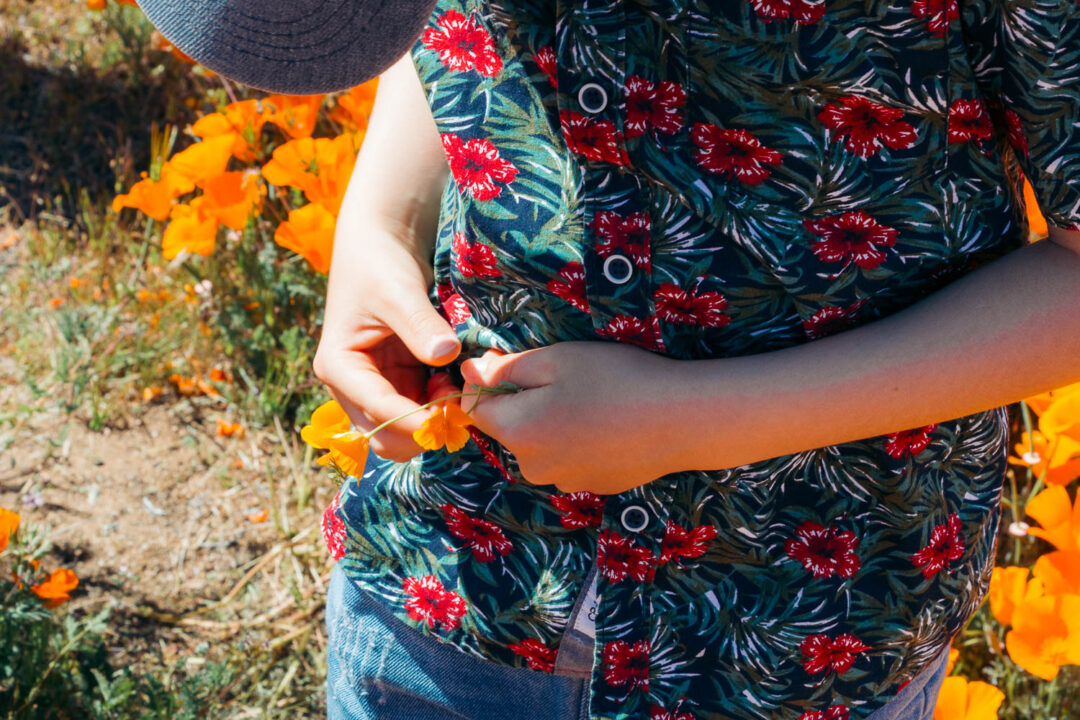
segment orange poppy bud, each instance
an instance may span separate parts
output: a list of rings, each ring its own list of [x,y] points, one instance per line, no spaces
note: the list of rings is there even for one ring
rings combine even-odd
[[[54,571],[49,578],[37,585],[31,586],[31,591],[40,598],[46,601],[46,608],[54,608],[70,599],[70,592],[78,585],[79,581],[73,570],[62,568]]]
[[[0,508],[0,552],[3,552],[9,545],[10,538],[17,530],[21,521],[21,516],[15,512],[4,508]]]

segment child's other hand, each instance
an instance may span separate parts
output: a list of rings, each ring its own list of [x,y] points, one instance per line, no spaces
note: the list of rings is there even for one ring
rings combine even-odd
[[[315,375],[324,383],[358,428],[365,431],[415,408],[426,399],[425,388],[429,374],[426,365],[444,365],[457,356],[461,347],[451,327],[433,307],[426,293],[430,271],[409,246],[388,233],[373,232],[369,226],[354,229],[365,238],[363,243],[336,242],[328,285],[324,324],[313,365]],[[423,451],[411,436],[424,419],[424,413],[414,413],[374,435],[369,447],[380,457],[402,462]]]
[[[553,484],[563,492],[588,491],[600,494],[618,493],[672,472],[660,431],[672,423],[667,394],[676,362],[630,345],[607,342],[566,342],[503,356],[491,350],[481,358],[467,360],[461,365],[467,393],[472,385],[493,386],[506,380],[525,389],[517,394],[481,396],[477,399],[463,397],[462,408],[470,410],[477,428],[499,441],[515,455],[524,478],[532,484]]]

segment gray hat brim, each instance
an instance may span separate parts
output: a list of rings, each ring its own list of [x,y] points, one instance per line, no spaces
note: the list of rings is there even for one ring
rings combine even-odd
[[[170,43],[214,72],[247,85],[270,92],[303,95],[345,90],[377,76],[411,49],[434,10],[435,0],[139,0],[139,6]]]

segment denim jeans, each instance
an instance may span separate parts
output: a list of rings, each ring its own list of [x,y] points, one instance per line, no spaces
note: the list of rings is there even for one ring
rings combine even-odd
[[[327,720],[587,720],[592,653],[580,634],[568,636],[558,654],[573,659],[559,664],[560,676],[504,666],[471,656],[422,633],[399,620],[334,567],[328,591],[326,613],[328,636],[327,684]],[[931,720],[938,691],[945,677],[947,653],[916,677],[889,703],[868,716],[866,720]]]

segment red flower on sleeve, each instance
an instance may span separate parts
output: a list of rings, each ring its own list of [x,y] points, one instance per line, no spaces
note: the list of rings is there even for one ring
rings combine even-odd
[[[466,277],[478,277],[493,278],[501,275],[496,258],[492,250],[480,242],[470,243],[464,233],[459,232],[454,235],[452,243],[452,249],[459,272]]]
[[[719,292],[711,291],[694,294],[668,282],[659,286],[653,295],[657,316],[666,322],[678,324],[687,324],[714,328],[727,326],[732,318],[723,311],[727,308],[727,301]]]
[[[751,0],[756,13],[767,21],[781,20],[790,17],[794,19],[797,24],[812,24],[817,22],[823,17],[825,10],[825,0],[819,0],[812,2],[805,0]]]
[[[345,554],[346,527],[344,522],[336,513],[338,506],[338,498],[336,494],[332,501],[325,509],[321,517],[320,528],[324,541],[333,560],[338,562]]]
[[[639,211],[625,216],[613,211],[601,211],[596,213],[591,226],[597,236],[596,251],[603,259],[618,252],[626,255],[638,267],[647,271],[651,269],[650,248],[650,232],[651,222],[647,212]]]
[[[494,199],[500,195],[502,189],[494,183],[510,184],[519,172],[514,165],[500,156],[498,149],[485,138],[474,138],[464,142],[458,135],[448,133],[441,135],[443,146],[449,162],[451,172],[460,192],[464,193],[468,192],[475,200],[484,201]]]
[[[933,36],[940,37],[944,36],[949,26],[949,22],[959,17],[958,5],[956,0],[915,0],[912,4],[912,12],[915,17],[927,20],[928,29]]]
[[[881,265],[887,255],[880,249],[894,247],[898,233],[896,229],[880,224],[864,211],[850,211],[837,216],[829,216],[814,220],[804,219],[803,224],[806,229],[820,238],[810,248],[821,262],[843,262],[845,267],[852,261],[862,269],[874,269]]]
[[[459,12],[451,10],[442,15],[436,22],[437,28],[427,28],[420,38],[424,46],[438,53],[441,62],[453,71],[460,72],[474,69],[482,75],[493,77],[497,75],[503,66],[502,60],[496,52],[493,37],[471,17],[467,18]]]
[[[973,140],[981,141],[993,139],[993,124],[985,104],[981,98],[955,100],[950,107],[948,117],[948,143],[957,143]]]
[[[853,324],[858,311],[866,302],[865,298],[855,302],[845,308],[833,306],[828,306],[820,309],[812,316],[802,322],[803,326],[808,338],[815,339],[843,329]]]
[[[704,524],[687,529],[669,520],[667,520],[661,546],[661,552],[658,562],[663,564],[679,558],[692,558],[699,557],[707,551],[707,545],[718,535],[714,525]]]
[[[562,110],[560,116],[562,133],[569,149],[591,161],[619,165],[625,165],[630,162],[622,147],[622,137],[611,120],[589,118],[577,112]]]
[[[893,458],[900,459],[907,455],[916,455],[924,450],[930,442],[930,435],[936,428],[936,423],[917,428],[888,434],[884,442],[884,447],[887,453]]]
[[[630,577],[639,582],[651,581],[655,575],[654,555],[646,548],[637,546],[629,539],[609,530],[602,530],[598,539],[597,554],[597,564],[602,575],[612,582],[618,582]]]
[[[556,54],[551,46],[543,46],[537,50],[535,57],[535,61],[538,66],[547,76],[553,88],[558,89]]]
[[[618,315],[607,323],[604,328],[597,330],[597,334],[621,342],[625,342],[637,345],[656,352],[662,351],[664,346],[659,330],[657,318],[653,317],[647,321],[629,315]]]

